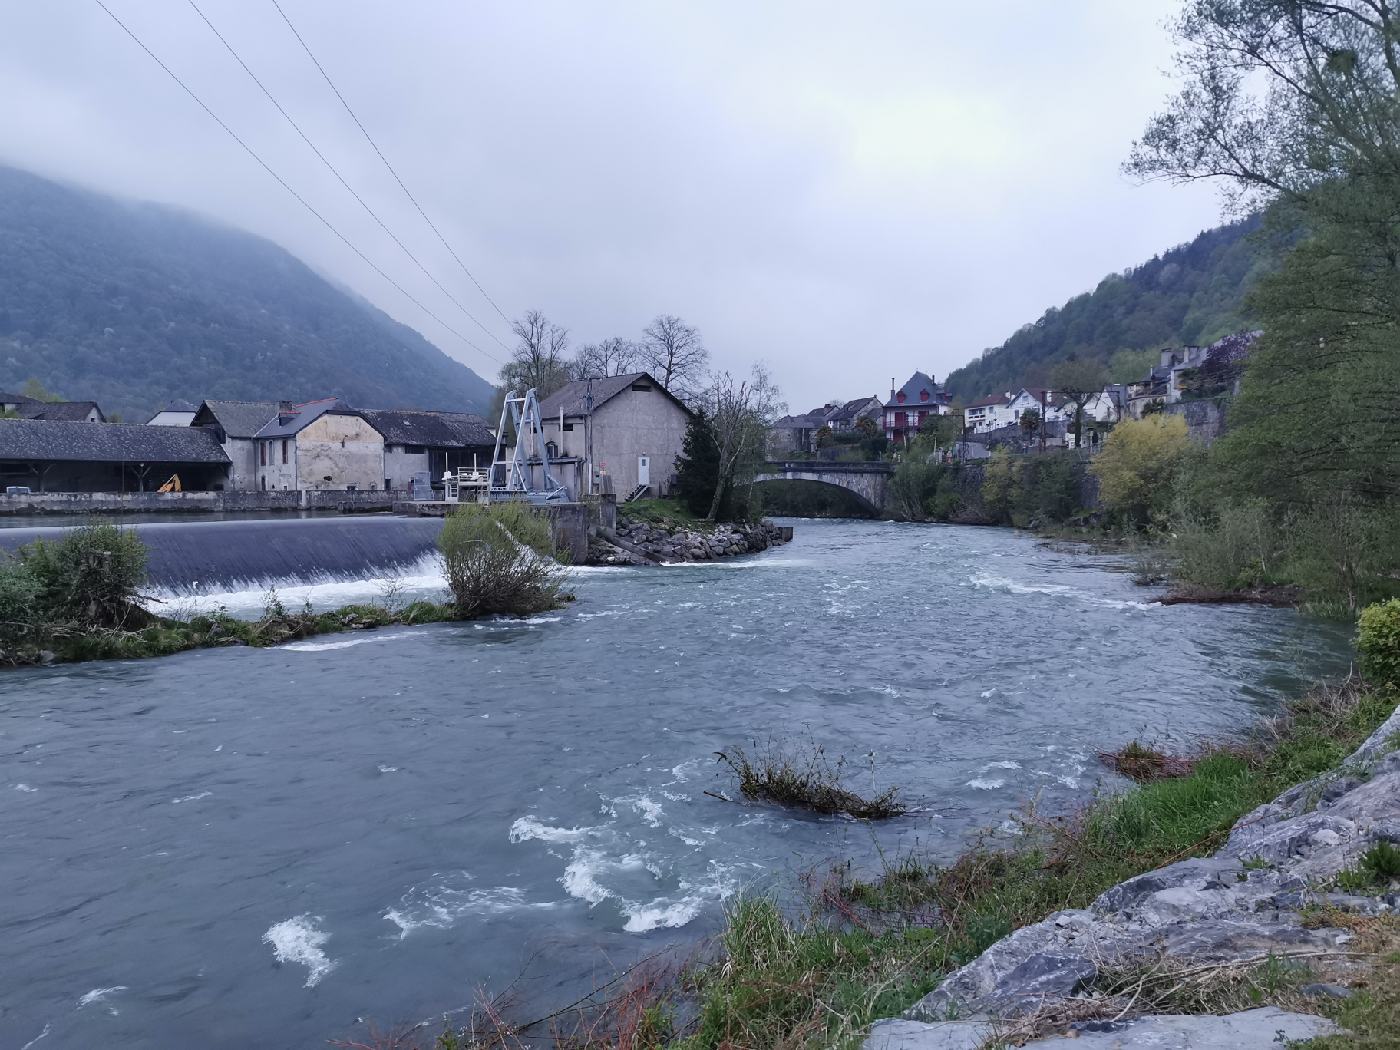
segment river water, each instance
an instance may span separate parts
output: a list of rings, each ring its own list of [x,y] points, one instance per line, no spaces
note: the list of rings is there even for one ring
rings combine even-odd
[[[798,873],[828,860],[919,847],[944,857],[1037,794],[1046,807],[1070,807],[1106,782],[1092,752],[1140,736],[1183,741],[1227,732],[1270,710],[1303,680],[1342,666],[1345,638],[1285,611],[1240,607],[1157,606],[1106,558],[1049,547],[1011,530],[803,520],[792,545],[720,565],[578,571],[576,604],[551,616],[325,637],[270,650],[226,649],[166,658],[4,673],[0,694],[0,1048],[313,1047],[354,1032],[365,1017],[386,1026],[437,1016],[511,984],[527,1009],[559,1005],[581,986],[669,943],[686,943],[715,930],[724,898],[746,888],[792,893]],[[729,790],[712,752],[751,742],[814,742],[852,761],[855,788],[901,785],[915,810],[879,828],[725,803],[702,793]],[[336,603],[377,594],[375,580],[283,589],[284,600]],[[220,596],[234,610],[253,606],[254,593]],[[420,571],[409,592],[436,587],[430,569]]]

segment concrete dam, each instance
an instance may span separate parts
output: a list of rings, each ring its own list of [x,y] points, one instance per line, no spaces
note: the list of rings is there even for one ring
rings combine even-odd
[[[379,515],[201,521],[179,520],[130,524],[148,548],[149,586],[173,594],[249,590],[292,584],[310,584],[409,574],[434,556],[442,519]],[[36,540],[59,540],[70,526],[0,528],[0,550],[11,551]]]

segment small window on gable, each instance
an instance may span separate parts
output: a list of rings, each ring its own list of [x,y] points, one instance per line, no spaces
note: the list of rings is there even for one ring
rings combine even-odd
[[[899,404],[903,404],[906,400],[906,396],[904,392],[900,391],[896,396],[896,400]]]
[[[929,399],[929,392],[926,390],[921,390],[920,395],[920,402],[927,402]]]
[[[630,389],[634,391],[643,392],[649,392],[652,388],[650,385],[644,382],[632,383]]]

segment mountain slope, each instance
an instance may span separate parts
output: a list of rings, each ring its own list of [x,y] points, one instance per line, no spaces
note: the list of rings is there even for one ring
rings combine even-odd
[[[1169,345],[1202,344],[1251,325],[1243,300],[1257,278],[1275,264],[1274,252],[1253,236],[1262,222],[1255,217],[1209,230],[1136,268],[1104,278],[1093,292],[1081,294],[1017,331],[1001,346],[985,351],[980,359],[950,373],[945,379],[948,392],[965,401],[1002,390],[1047,385],[1055,363],[1077,357],[1106,363],[1121,350],[1152,350]]]
[[[289,253],[269,241],[157,205],[126,203],[0,166],[0,389],[16,389],[30,376],[67,398],[89,398],[137,422],[172,398],[307,399],[335,394],[362,406],[486,410],[493,387],[411,329],[325,280]]]

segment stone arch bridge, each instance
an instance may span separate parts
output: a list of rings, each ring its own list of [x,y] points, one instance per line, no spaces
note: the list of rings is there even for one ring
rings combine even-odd
[[[889,479],[894,469],[892,464],[881,462],[845,462],[812,460],[808,461],[766,462],[755,476],[755,483],[789,480],[812,481],[844,489],[854,494],[867,509],[879,514],[885,508]]]

